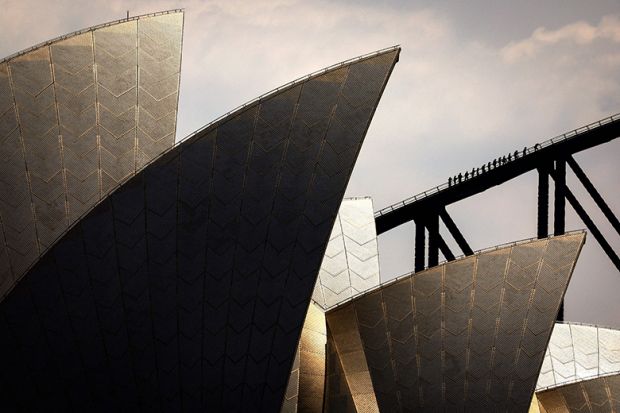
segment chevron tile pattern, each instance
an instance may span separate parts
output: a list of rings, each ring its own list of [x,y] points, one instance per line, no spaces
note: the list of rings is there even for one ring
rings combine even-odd
[[[9,290],[16,280],[17,274],[21,274],[27,269],[28,265],[38,257],[39,252],[33,216],[31,195],[27,172],[24,167],[24,148],[17,117],[17,113],[12,94],[11,82],[8,65],[4,62],[0,67],[0,200],[0,216],[4,238],[4,242],[0,243],[0,291],[5,292]]]
[[[281,412],[312,412],[321,413],[323,409],[323,401],[325,377],[326,345],[326,322],[323,310],[312,302],[308,309],[301,335],[295,359],[289,380],[285,397]]]
[[[567,384],[548,390],[542,391],[537,393],[538,402],[541,413],[615,413],[620,412],[620,374],[585,380],[575,383]]]
[[[176,124],[183,14],[179,11],[138,17],[86,30],[64,37],[0,62],[0,219],[5,242],[0,248],[0,298],[4,297],[29,268],[83,215],[120,183],[135,173],[137,169],[173,144]]]
[[[333,224],[363,138],[400,50],[393,48],[339,65],[282,88],[198,132],[139,172],[96,206],[51,248],[0,305],[0,377],[7,402],[24,410],[44,410],[46,406],[57,406],[58,410],[138,410],[277,411],[281,408],[308,306]],[[127,129],[122,127],[113,136],[121,139]]]
[[[544,359],[537,385],[537,390],[555,387],[603,375],[616,374],[620,373],[620,331],[601,327],[567,323],[556,323]]]
[[[98,155],[97,98],[97,87],[95,83],[95,77],[92,33],[85,33],[54,43],[50,46],[54,75],[54,87],[56,94],[56,106],[58,110],[58,133],[62,141],[62,150],[58,157],[62,164],[67,188],[59,187],[64,216],[65,198],[68,215],[65,219],[73,223],[100,199],[100,195],[98,167],[99,163]],[[55,237],[46,244],[44,249],[47,249],[59,234],[55,234]],[[66,227],[59,225],[58,230],[63,231]]]
[[[336,337],[338,326],[358,332],[364,350],[358,357],[366,360],[380,411],[408,411],[433,408],[452,410],[527,411],[557,311],[585,237],[583,232],[541,240],[530,241],[481,253],[441,265],[382,286],[328,312],[327,319],[347,376],[346,360],[338,347]]]
[[[139,70],[138,93],[138,115],[135,163],[138,169],[174,144],[176,127],[177,107],[180,76],[179,64],[181,57],[181,49],[183,18],[182,13],[164,15],[140,21],[138,27],[138,66]]]
[[[327,309],[353,296],[378,285],[380,281],[377,239],[372,201],[370,198],[344,199],[340,208],[321,267],[313,296],[313,301],[319,304],[322,308]]]
[[[98,30],[93,36],[95,47],[95,59],[97,63],[97,87],[99,131],[99,151],[101,167],[101,192],[106,192],[115,187],[117,183],[131,175],[136,166],[136,142],[137,136],[136,127],[138,92],[138,63],[137,59],[138,37],[138,25],[134,20]]]

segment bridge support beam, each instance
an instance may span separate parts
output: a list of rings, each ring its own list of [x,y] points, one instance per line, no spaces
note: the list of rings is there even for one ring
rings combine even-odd
[[[428,229],[429,234],[428,257],[428,267],[433,267],[438,265],[439,261],[439,244],[438,240],[439,236],[439,219],[438,215],[430,215],[426,221],[426,225]]]
[[[562,166],[558,172],[558,164],[556,161],[556,168],[553,172],[552,176],[555,182],[556,192],[555,206],[558,207],[558,185],[562,188],[564,201],[568,200],[572,207],[605,252],[618,270],[620,272],[620,259],[603,235],[573,194],[566,185],[565,178],[565,162],[561,163]],[[557,320],[564,321],[564,302],[562,302],[559,310]],[[562,230],[564,230],[564,208],[562,208]],[[557,220],[556,214],[555,229],[554,234],[557,235]],[[560,204],[565,206],[565,201]]]
[[[565,209],[567,188],[566,187],[566,163],[564,159],[559,159],[555,160],[554,177],[554,235],[563,235],[565,232]],[[564,300],[562,300],[557,316],[557,321],[564,321]]]
[[[542,239],[547,237],[548,233],[548,222],[549,200],[549,173],[547,167],[540,167],[538,170],[538,194],[537,217],[537,238]]]
[[[620,259],[606,239],[573,194],[567,187],[566,190],[566,198],[569,202],[577,214],[584,223],[590,232],[599,243],[619,272],[620,270]]]
[[[571,155],[567,159],[568,164],[586,189],[592,198],[619,235],[620,235],[620,223],[618,219],[589,179],[585,173]]]
[[[563,235],[565,232],[565,219],[566,189],[566,161],[563,159],[557,159],[555,163],[554,184],[555,182],[554,201],[554,235]]]
[[[446,259],[447,261],[451,261],[455,260],[455,256],[454,255],[451,251],[443,238],[438,231],[437,236],[437,241],[439,249]]]
[[[473,255],[473,251],[466,241],[462,234],[450,216],[445,208],[442,208],[439,213],[439,215],[450,233],[463,253],[467,256]],[[448,257],[445,258],[449,259]]]
[[[414,256],[414,271],[417,272],[424,270],[425,266],[425,252],[426,236],[425,232],[426,230],[424,222],[421,218],[414,220],[415,224],[415,233]]]

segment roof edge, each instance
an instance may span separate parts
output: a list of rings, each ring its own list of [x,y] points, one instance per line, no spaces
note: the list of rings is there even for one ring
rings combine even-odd
[[[263,101],[279,93],[292,88],[304,82],[320,76],[328,72],[344,66],[362,61],[395,51],[398,51],[392,67],[399,61],[399,56],[401,49],[400,45],[395,45],[342,61],[298,78],[283,85],[275,88],[255,98],[248,101],[218,117],[176,142],[170,147],[142,166],[141,170],[144,170],[149,165],[156,162],[188,141],[202,133],[212,128],[217,127],[224,121]],[[118,189],[126,181],[122,181],[108,192],[108,196]],[[84,215],[89,212],[88,210]]]
[[[563,387],[582,383],[589,382],[612,376],[620,376],[620,370],[617,371],[600,373],[600,374],[591,377],[585,378],[571,379],[570,381],[564,382],[558,385],[551,385],[535,389],[534,393],[537,395],[541,393],[548,392],[560,389]]]
[[[541,239],[536,237],[527,238],[511,242],[501,244],[474,251],[471,256],[463,255],[457,256],[453,261],[443,260],[439,262],[436,266],[424,268],[421,272],[428,271],[451,262],[464,260],[480,254],[529,243],[536,241],[562,237],[570,235],[582,234],[586,235],[587,231],[584,229],[579,229],[577,230],[567,231],[563,234],[559,235],[549,235],[546,237]],[[364,295],[386,287],[405,278],[417,274],[414,272],[407,272],[409,273],[402,274],[384,282],[381,282],[377,285],[364,291],[358,293],[334,305],[324,309],[325,312],[329,312],[347,304],[356,299]],[[317,303],[313,300],[310,300],[314,303]]]
[[[601,324],[596,324],[583,322],[566,320],[561,320],[563,321],[557,321],[553,324],[556,325],[564,325],[573,326],[588,327],[592,328],[610,330],[620,332],[620,328],[612,326]]]
[[[328,72],[347,65],[379,56],[390,52],[397,51],[395,63],[399,61],[399,55],[401,50],[400,45],[396,45],[388,47],[339,62],[300,77],[285,84],[275,88],[252,99],[221,115],[183,138],[174,144],[175,148],[179,144],[193,137],[218,124],[223,120],[238,113],[251,106],[271,97],[276,94],[292,88],[304,82],[320,76]]]
[[[16,58],[38,49],[69,38],[92,31],[103,28],[126,22],[136,21],[141,19],[176,13],[184,13],[184,9],[173,9],[157,12],[150,13],[119,19],[112,21],[92,26],[78,30],[44,41],[0,59],[0,64],[6,63]]]

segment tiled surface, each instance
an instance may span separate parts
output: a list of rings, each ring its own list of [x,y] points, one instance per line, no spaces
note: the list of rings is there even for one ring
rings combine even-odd
[[[571,413],[575,412],[600,413],[615,413],[620,412],[620,375],[611,375],[582,381],[557,387],[549,390],[538,392],[537,396],[541,413]]]
[[[326,374],[324,403],[324,412],[356,413],[355,404],[351,395],[351,391],[348,385],[346,376],[343,370],[342,364],[335,345],[333,335],[328,328],[326,352]]]
[[[357,322],[355,309],[349,305],[327,316],[327,320],[330,332],[350,394],[357,412],[379,412],[379,407],[370,374],[369,365],[366,358],[365,349]]]
[[[481,253],[414,274],[370,292],[327,313],[328,324],[335,337],[340,325],[353,335],[361,337],[363,361],[367,364],[379,409],[383,411],[409,411],[423,409],[506,411],[528,411],[539,371],[558,308],[585,236],[582,232],[541,240],[532,241]],[[345,375],[350,374],[337,345]]]
[[[340,208],[321,267],[313,296],[313,300],[325,309],[333,306],[353,296],[378,285],[380,281],[377,239],[371,198],[344,199]]]
[[[537,385],[537,389],[554,387],[577,381],[614,373],[620,373],[620,331],[601,327],[566,323],[556,323],[545,356]]]
[[[298,412],[300,383],[300,351],[298,347],[293,364],[280,411],[282,413],[294,413]]]
[[[112,188],[132,175],[146,161],[150,160],[174,143],[180,70],[183,12],[160,15],[145,16],[88,31],[56,41],[0,63],[0,225],[4,241],[0,246],[0,298],[4,297],[27,270],[75,221],[104,197]]]
[[[290,378],[287,386],[287,390],[281,412],[312,412],[319,413],[323,411],[324,386],[325,380],[326,323],[323,310],[315,304],[311,302],[306,316]]]
[[[353,166],[370,121],[398,55],[396,48],[339,66],[286,87],[234,113],[188,139],[136,175],[100,203],[55,245],[0,304],[0,374],[7,403],[35,411],[56,405],[59,411],[75,405],[78,410],[138,410],[279,411],[282,403],[303,324],[329,236]]]

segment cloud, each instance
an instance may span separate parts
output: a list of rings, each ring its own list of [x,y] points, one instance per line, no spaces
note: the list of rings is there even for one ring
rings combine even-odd
[[[620,20],[617,16],[612,15],[603,17],[597,26],[593,26],[586,22],[580,21],[566,25],[556,30],[548,30],[543,27],[537,28],[529,38],[516,42],[512,42],[501,50],[502,57],[506,62],[511,63],[524,59],[529,58],[541,52],[543,48],[555,45],[561,42],[565,42],[580,45],[585,45],[599,39],[620,43]]]

